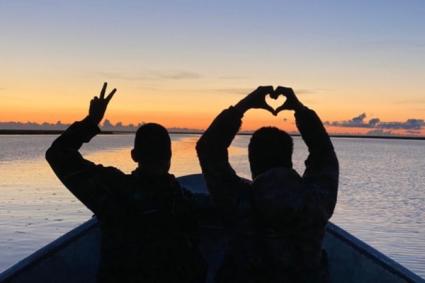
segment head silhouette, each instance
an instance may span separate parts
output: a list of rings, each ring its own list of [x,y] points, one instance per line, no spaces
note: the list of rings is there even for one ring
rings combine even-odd
[[[159,175],[166,174],[170,167],[170,162],[172,153],[171,150],[171,141],[167,130],[161,125],[154,123],[148,123],[143,125],[137,130],[135,140],[134,147],[131,153],[133,160],[138,163],[143,172],[154,175]]]
[[[262,127],[255,132],[251,138],[248,150],[251,172],[253,178],[266,171],[272,168],[279,167],[283,167],[292,168],[293,141],[290,135],[283,131],[275,127]]]

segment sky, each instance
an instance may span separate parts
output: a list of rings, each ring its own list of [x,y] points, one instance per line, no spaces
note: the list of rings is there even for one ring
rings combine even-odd
[[[154,121],[172,127],[204,129],[220,111],[236,103],[259,85],[281,85],[294,88],[300,100],[319,114],[331,133],[361,133],[425,135],[425,2],[421,0],[391,1],[326,1],[232,1],[226,0],[198,1],[60,0],[0,0],[0,121],[67,123],[81,119],[86,115],[90,99],[98,94],[104,80],[118,90],[109,107],[106,118],[113,122],[134,123]],[[253,110],[245,115],[243,129],[250,130],[266,125],[275,125],[287,130],[295,130],[293,113],[285,112],[276,117],[262,110]]]

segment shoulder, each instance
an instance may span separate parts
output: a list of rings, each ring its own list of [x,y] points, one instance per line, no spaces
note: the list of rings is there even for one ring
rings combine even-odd
[[[96,171],[95,176],[96,180],[105,184],[109,186],[113,186],[121,184],[130,177],[126,174],[117,168],[110,166],[96,165],[95,169]]]
[[[120,177],[129,176],[123,172],[119,169],[115,167],[109,166],[105,167],[104,168],[106,173],[108,173],[115,176],[122,176]]]
[[[129,176],[117,168],[110,166],[96,165],[96,168],[99,172],[100,173],[106,177],[124,177]]]

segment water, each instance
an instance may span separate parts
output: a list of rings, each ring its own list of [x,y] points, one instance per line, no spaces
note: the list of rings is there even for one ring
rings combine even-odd
[[[358,139],[340,138],[333,140],[340,161],[341,173],[338,203],[332,221],[413,271],[425,278],[425,141]],[[51,241],[90,218],[92,214],[60,184],[44,159],[44,153],[55,137],[47,136],[0,136],[0,272]],[[135,166],[130,157],[130,152],[133,136],[129,135],[98,136],[82,149],[85,157],[93,161],[118,167],[127,172],[131,172]],[[199,135],[172,135],[173,145],[173,161],[171,170],[176,176],[200,172],[194,148]],[[247,145],[249,136],[237,136],[230,149],[231,163],[240,176],[250,177],[247,159]],[[307,155],[306,147],[299,138],[295,138],[294,166],[301,173],[304,169],[303,162]]]

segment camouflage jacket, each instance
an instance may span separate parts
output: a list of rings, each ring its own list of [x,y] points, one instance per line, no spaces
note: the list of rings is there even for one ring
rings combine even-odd
[[[295,113],[296,123],[301,135],[309,150],[309,155],[305,163],[306,169],[302,177],[292,168],[274,168],[256,177],[252,182],[238,176],[230,165],[228,157],[228,148],[241,125],[242,113],[231,107],[219,114],[197,143],[197,152],[210,195],[222,218],[230,239],[224,262],[216,278],[216,282],[324,282],[326,265],[321,246],[328,219],[332,216],[337,197],[339,169],[337,158],[330,139],[320,120],[313,110],[306,108]]]
[[[113,167],[105,167],[84,159],[78,149],[101,131],[87,119],[70,126],[60,137],[56,139],[46,153],[46,158],[57,176],[68,189],[86,206],[95,213],[100,225],[101,233],[101,255],[98,276],[98,282],[202,282],[205,274],[205,265],[198,249],[199,236],[198,225],[193,208],[190,192],[180,187],[173,175],[166,175],[159,177],[145,176],[138,168],[128,175]]]

